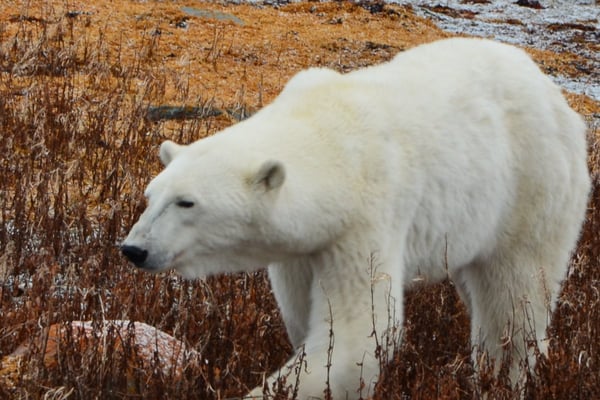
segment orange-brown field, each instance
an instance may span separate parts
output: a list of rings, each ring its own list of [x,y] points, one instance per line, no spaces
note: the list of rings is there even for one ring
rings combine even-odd
[[[140,399],[224,399],[239,396],[260,383],[264,373],[274,371],[292,352],[264,273],[211,278],[206,281],[186,281],[172,274],[153,276],[135,270],[120,255],[117,246],[144,207],[142,192],[148,180],[160,170],[156,149],[164,139],[190,142],[231,124],[272,100],[295,72],[309,66],[326,66],[345,71],[384,61],[406,48],[447,36],[428,21],[415,17],[410,6],[373,6],[376,2],[307,2],[283,6],[232,5],[227,2],[131,0],[72,1],[68,0],[3,0],[0,6],[0,230],[0,398],[33,399]],[[534,376],[528,381],[526,399],[600,399],[600,104],[582,95],[568,94],[569,103],[589,121],[590,164],[594,185],[586,225],[549,332],[550,348],[548,358],[540,356]],[[407,399],[518,398],[502,378],[496,379],[487,370],[475,377],[470,363],[469,320],[450,282],[408,294],[404,344],[395,351],[394,363],[384,368],[375,400]],[[579,56],[530,50],[537,62],[549,73],[578,74]],[[143,338],[158,331],[165,333],[149,344]],[[138,321],[147,324],[117,323],[112,320]]]

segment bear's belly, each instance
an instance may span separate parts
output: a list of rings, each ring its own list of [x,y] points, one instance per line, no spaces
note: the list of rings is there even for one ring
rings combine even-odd
[[[500,195],[491,191],[487,195],[480,190],[476,198],[469,196],[457,202],[470,201],[471,207],[467,209],[454,208],[450,206],[451,201],[446,203],[446,207],[434,208],[424,207],[417,211],[415,219],[411,227],[408,231],[404,245],[404,256],[403,260],[406,286],[410,286],[418,282],[434,283],[455,275],[456,271],[470,264],[476,259],[485,258],[494,252],[499,235],[505,230],[508,217],[512,212],[505,206],[511,203],[510,198],[507,194]]]

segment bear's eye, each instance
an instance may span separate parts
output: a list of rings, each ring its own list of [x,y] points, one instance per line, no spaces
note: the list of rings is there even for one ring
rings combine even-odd
[[[181,208],[191,208],[194,206],[194,202],[193,201],[185,200],[178,200],[176,203],[177,206]]]

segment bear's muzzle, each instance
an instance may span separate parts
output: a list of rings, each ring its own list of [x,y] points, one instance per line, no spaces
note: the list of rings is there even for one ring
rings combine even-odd
[[[146,260],[148,255],[148,251],[140,248],[136,246],[126,245],[122,245],[120,249],[123,255],[125,256],[133,263],[138,267],[143,267],[143,265]]]

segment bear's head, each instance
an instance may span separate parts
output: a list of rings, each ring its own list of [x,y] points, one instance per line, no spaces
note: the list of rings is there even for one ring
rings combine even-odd
[[[245,271],[262,268],[271,263],[309,257],[331,248],[346,237],[349,230],[365,231],[357,226],[366,221],[364,196],[367,181],[359,155],[367,151],[340,142],[347,137],[342,133],[356,128],[352,118],[341,118],[338,114],[350,108],[336,107],[336,112],[323,112],[335,90],[329,87],[323,89],[305,82],[326,82],[325,75],[338,74],[327,70],[310,70],[296,77],[275,101],[249,118],[222,131],[188,145],[179,145],[169,141],[162,144],[159,155],[166,168],[151,181],[146,190],[147,208],[122,244],[122,252],[136,265],[144,270],[159,272],[172,268],[189,277],[204,277],[212,274]]]
[[[214,138],[208,138],[186,146],[176,144],[170,141],[164,142],[160,149],[160,158],[166,168],[151,181],[146,190],[147,208],[122,244],[121,250],[137,267],[152,272],[158,272],[173,268],[183,275],[189,277],[197,277],[220,273],[260,268],[280,257],[286,246],[278,242],[277,227],[270,222],[282,187],[286,179],[284,165],[279,161],[253,159],[235,154],[214,151]]]

